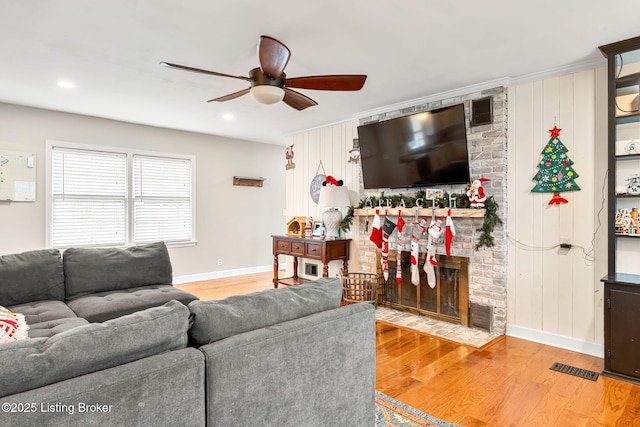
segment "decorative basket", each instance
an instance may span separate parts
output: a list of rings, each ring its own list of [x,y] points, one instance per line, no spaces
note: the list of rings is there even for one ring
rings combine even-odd
[[[372,302],[377,308],[378,300],[378,294],[381,283],[381,279],[380,275],[372,273],[361,273],[355,272],[342,275],[343,287],[343,300],[345,304],[348,304],[362,302]]]

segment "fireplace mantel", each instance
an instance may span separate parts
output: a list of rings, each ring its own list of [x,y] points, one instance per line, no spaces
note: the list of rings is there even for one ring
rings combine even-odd
[[[355,209],[354,212],[354,216],[374,216],[377,210],[380,214],[397,215],[400,210],[403,216],[431,216],[435,214],[435,216],[446,216],[450,208],[435,208],[435,213],[433,208],[397,208],[375,207],[377,208]],[[451,208],[451,217],[480,218],[484,217],[485,213],[485,209],[457,208]]]

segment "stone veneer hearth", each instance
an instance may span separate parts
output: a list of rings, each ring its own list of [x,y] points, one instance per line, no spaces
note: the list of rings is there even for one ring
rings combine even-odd
[[[504,334],[506,329],[507,303],[506,289],[507,283],[507,242],[506,237],[507,181],[507,143],[506,139],[507,119],[507,95],[504,86],[480,92],[414,106],[361,119],[360,124],[369,123],[434,109],[463,102],[465,106],[466,122],[470,123],[469,117],[471,101],[482,97],[491,96],[493,103],[493,124],[467,128],[467,136],[472,180],[481,177],[491,179],[483,185],[487,194],[494,197],[499,206],[498,215],[504,223],[496,227],[492,235],[495,245],[490,248],[475,249],[483,219],[475,217],[453,217],[456,233],[452,246],[452,255],[469,257],[469,302],[493,307],[492,332],[496,334]],[[370,229],[373,218],[370,209],[356,216],[352,230],[352,237],[354,241],[354,266],[356,271],[371,272],[376,271],[376,247],[369,241]],[[464,193],[467,186],[437,186],[448,193]],[[370,196],[380,197],[381,193],[363,189],[362,180],[359,184],[361,198],[365,199]],[[410,225],[414,218],[408,209],[402,216],[407,223],[405,236],[410,234]],[[416,190],[406,189],[402,191],[385,191],[385,195],[400,194],[410,194]],[[395,240],[396,230],[390,240],[390,249],[396,249]],[[445,254],[444,245],[437,245],[437,253]],[[421,241],[421,252],[426,251],[426,238]],[[404,251],[409,249],[410,240],[406,239]],[[396,216],[389,216],[394,221],[398,220]]]

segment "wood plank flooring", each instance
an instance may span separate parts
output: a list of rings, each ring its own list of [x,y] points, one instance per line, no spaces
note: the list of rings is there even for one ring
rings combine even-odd
[[[377,390],[438,418],[469,427],[482,426],[500,427],[505,426],[602,426],[631,427],[640,425],[640,386],[600,376],[596,382],[549,370],[550,365],[557,362],[599,372],[604,368],[602,359],[512,337],[501,337],[481,349],[462,345],[410,330],[379,322],[376,327],[377,341]],[[272,273],[261,273],[199,282],[194,282],[175,286],[198,295],[202,299],[216,299],[272,288]]]

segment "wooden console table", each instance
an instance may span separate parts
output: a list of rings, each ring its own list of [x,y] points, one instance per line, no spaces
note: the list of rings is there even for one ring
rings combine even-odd
[[[343,273],[348,273],[349,250],[351,239],[332,239],[328,240],[312,238],[304,238],[276,235],[272,235],[273,241],[274,269],[274,276],[273,280],[274,288],[278,288],[278,284],[291,285],[296,285],[306,282],[307,280],[298,276],[298,257],[319,260],[323,263],[323,272],[322,277],[328,277],[328,263],[333,260],[343,260]],[[280,279],[278,275],[279,268],[278,255],[288,255],[293,256],[294,260],[293,269],[293,277]]]

